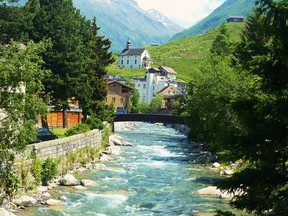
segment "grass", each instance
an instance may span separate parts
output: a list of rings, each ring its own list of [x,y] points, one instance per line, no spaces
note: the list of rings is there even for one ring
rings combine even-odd
[[[67,137],[65,135],[65,133],[68,128],[50,128],[51,131],[58,136],[59,140],[61,138]]]
[[[189,82],[192,76],[193,76],[193,72],[197,70],[203,65],[210,54],[210,50],[212,43],[218,34],[219,32],[219,27],[210,30],[206,33],[201,35],[193,36],[182,39],[177,40],[158,46],[149,46],[145,47],[149,52],[153,61],[152,67],[158,68],[160,66],[166,66],[171,67],[178,73],[176,78]],[[144,76],[146,71],[145,70],[121,69],[117,67],[118,60],[118,56],[115,56],[115,62],[108,67],[108,73],[111,74],[120,75],[124,77],[129,78],[140,76]],[[244,23],[231,23],[226,25],[230,33],[232,43],[234,42],[240,41],[240,36],[241,30],[244,26]]]

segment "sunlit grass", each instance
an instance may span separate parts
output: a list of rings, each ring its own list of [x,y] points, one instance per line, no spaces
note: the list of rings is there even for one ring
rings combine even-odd
[[[57,138],[62,138],[66,137],[65,134],[66,130],[69,130],[66,128],[50,128],[50,132],[51,131],[59,137]]]

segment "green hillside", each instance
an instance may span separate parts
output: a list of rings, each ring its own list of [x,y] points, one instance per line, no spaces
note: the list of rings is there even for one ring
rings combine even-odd
[[[181,32],[174,35],[171,40],[174,40],[191,36],[205,33],[206,32],[210,29],[220,25],[224,22],[226,22],[227,18],[230,16],[242,16],[246,17],[249,13],[250,14],[253,9],[255,4],[255,0],[226,0],[221,6],[216,9],[207,17],[195,25]]]
[[[212,29],[203,35],[199,35],[177,40],[158,46],[152,46],[146,47],[150,54],[153,61],[153,67],[166,66],[172,67],[177,73],[177,78],[188,82],[190,79],[194,71],[198,69],[204,62],[205,64],[205,59],[209,56],[212,43],[219,32],[219,27]],[[109,66],[108,71],[111,74],[121,75],[129,78],[137,76],[144,76],[146,71],[144,70],[120,69],[117,66],[118,58],[113,65]],[[226,25],[229,30],[231,38],[231,40],[235,42],[240,40],[240,36],[241,30],[244,26],[244,23],[231,23]]]

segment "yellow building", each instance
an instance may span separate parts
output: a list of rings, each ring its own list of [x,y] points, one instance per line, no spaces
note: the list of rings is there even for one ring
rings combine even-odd
[[[133,90],[133,88],[122,83],[114,80],[107,83],[108,85],[108,91],[107,95],[106,100],[105,100],[107,104],[113,104],[115,110],[121,110],[126,111],[129,109],[130,101],[131,90]]]

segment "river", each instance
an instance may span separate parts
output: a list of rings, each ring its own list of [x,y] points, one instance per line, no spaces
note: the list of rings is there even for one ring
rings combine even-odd
[[[126,141],[136,145],[121,147],[122,154],[114,157],[115,161],[104,163],[109,169],[103,170],[91,171],[81,174],[78,178],[87,178],[94,180],[101,185],[81,192],[69,188],[59,187],[58,196],[65,196],[69,199],[65,206],[51,207],[44,206],[24,211],[26,215],[55,215],[76,215],[116,216],[123,215],[132,216],[157,215],[164,216],[185,215],[190,216],[198,212],[212,212],[218,209],[225,210],[229,210],[227,200],[214,197],[192,195],[194,191],[209,186],[210,182],[206,179],[217,177],[217,173],[202,165],[194,162],[197,154],[191,150],[191,143],[189,143],[185,135],[173,129],[153,124],[143,123],[137,123],[134,130],[127,130],[116,133]]]

